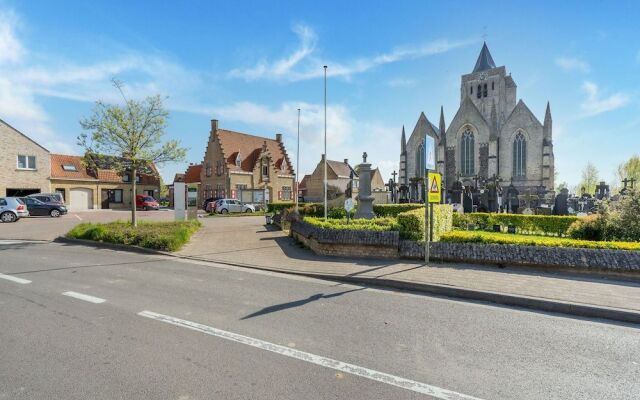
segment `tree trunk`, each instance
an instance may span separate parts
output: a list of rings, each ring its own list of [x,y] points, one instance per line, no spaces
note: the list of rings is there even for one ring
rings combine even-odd
[[[131,205],[132,203],[131,212],[131,217],[132,225],[133,227],[137,227],[137,223],[136,210],[137,210],[136,203],[137,203],[136,198],[136,190],[137,184],[136,180],[137,174],[137,169],[133,167],[132,172],[132,196]]]

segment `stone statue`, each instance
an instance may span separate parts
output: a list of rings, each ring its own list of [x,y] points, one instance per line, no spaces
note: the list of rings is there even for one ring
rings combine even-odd
[[[374,197],[371,193],[371,164],[366,163],[367,153],[363,152],[363,162],[360,166],[359,175],[359,193],[357,197],[358,203],[358,208],[354,217],[354,218],[358,219],[362,218],[367,219],[371,219],[375,217],[373,210],[373,205]]]

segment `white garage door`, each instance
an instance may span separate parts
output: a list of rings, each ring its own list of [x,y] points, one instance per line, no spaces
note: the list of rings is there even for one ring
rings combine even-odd
[[[85,210],[93,208],[93,193],[92,189],[80,188],[75,188],[70,190],[70,199],[69,208],[72,210]]]

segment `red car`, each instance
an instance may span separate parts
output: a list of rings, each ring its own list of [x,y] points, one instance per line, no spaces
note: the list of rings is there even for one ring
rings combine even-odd
[[[159,204],[153,197],[146,195],[136,195],[136,207],[145,210],[145,211],[150,210],[159,210]]]

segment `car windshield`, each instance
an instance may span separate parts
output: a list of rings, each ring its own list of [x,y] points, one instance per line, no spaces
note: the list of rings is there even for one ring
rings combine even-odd
[[[20,204],[25,204],[23,200],[20,198],[16,198],[16,201]]]
[[[145,197],[144,196],[143,201],[148,202],[155,202],[155,199],[151,197]]]

